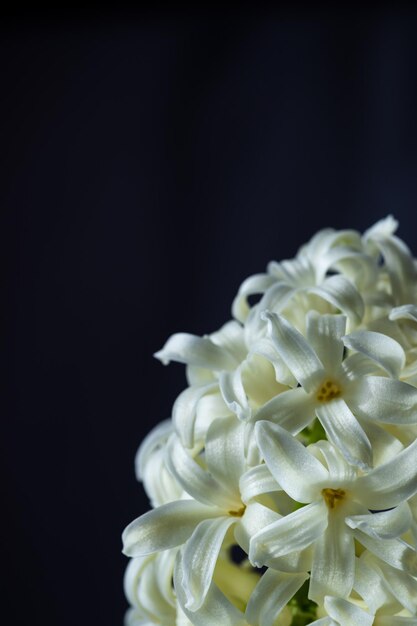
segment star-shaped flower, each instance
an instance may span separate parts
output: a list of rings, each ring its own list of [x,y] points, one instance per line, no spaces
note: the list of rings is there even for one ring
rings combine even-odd
[[[409,529],[412,520],[407,500],[417,493],[417,440],[394,458],[364,475],[347,463],[337,449],[328,442],[322,441],[307,448],[280,426],[266,422],[259,422],[255,429],[258,443],[266,464],[276,481],[295,502],[305,505],[262,529],[251,537],[249,557],[258,566],[274,564],[274,559],[313,546],[314,550],[311,574],[309,597],[320,603],[326,594],[346,597],[350,594],[354,580],[355,539],[384,561],[417,577],[417,551],[399,537]]]
[[[271,419],[296,435],[317,417],[326,431],[328,439],[341,450],[349,463],[367,469],[372,465],[374,453],[379,444],[387,456],[399,451],[401,444],[377,425],[392,424],[400,425],[417,423],[417,388],[397,379],[406,359],[402,347],[392,338],[375,332],[360,330],[345,335],[347,317],[340,315],[321,315],[311,311],[307,317],[307,337],[305,337],[283,317],[266,311],[263,316],[268,323],[270,339],[280,359],[285,362],[299,386],[278,395],[258,411],[254,420]],[[344,359],[346,348],[352,349],[353,353]]]

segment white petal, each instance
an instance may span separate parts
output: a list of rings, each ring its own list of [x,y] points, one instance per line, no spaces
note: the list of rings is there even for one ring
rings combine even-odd
[[[251,353],[241,365],[242,384],[253,408],[259,407],[263,405],[272,398],[289,388],[279,382],[277,382],[273,364],[268,360],[260,355]],[[263,322],[263,330],[266,326]]]
[[[391,311],[389,315],[389,319],[393,321],[404,319],[413,321],[417,322],[417,305],[407,304],[402,306],[394,307]]]
[[[303,573],[311,570],[312,564],[312,557],[314,548],[313,544],[308,547],[299,551],[295,551],[283,556],[275,557],[267,557],[265,560],[265,566],[278,571],[290,573]]]
[[[245,421],[249,419],[251,415],[251,411],[242,381],[241,372],[241,367],[229,372],[222,372],[219,383],[220,385],[220,390],[225,403],[231,412],[237,415],[240,420]]]
[[[325,377],[325,372],[322,364],[314,351],[301,333],[284,318],[276,314],[267,311],[263,313],[263,317],[268,323],[268,331],[274,346],[281,357],[293,374],[297,380],[304,388],[307,392],[314,391],[320,382]]]
[[[417,493],[417,438],[413,443],[388,462],[372,470],[366,475],[358,477],[355,486],[355,491],[367,508],[373,510],[385,510],[396,506],[411,497]]]
[[[265,420],[274,422],[293,434],[297,434],[315,419],[315,403],[303,388],[299,387],[282,392],[261,407],[253,417],[253,421],[258,421]]]
[[[341,371],[349,380],[353,380],[370,375],[383,375],[384,373],[380,366],[361,353],[354,353],[344,359],[341,365]]]
[[[123,621],[123,626],[153,626],[152,622],[149,621],[139,609],[135,608],[131,608],[126,611]]]
[[[259,311],[266,310],[266,309],[278,312],[284,308],[293,294],[295,293],[295,289],[284,282],[277,282],[266,291],[259,303]]]
[[[166,451],[166,464],[172,474],[187,493],[197,500],[209,506],[218,506],[227,510],[235,506],[240,507],[240,499],[236,498],[234,499],[230,492],[217,482],[209,472],[204,470],[192,457],[189,452],[185,450],[178,438],[172,437],[167,446]]]
[[[186,598],[185,607],[192,611],[198,610],[201,606],[206,596],[211,583],[214,570],[221,547],[226,533],[232,524],[236,524],[236,518],[230,517],[224,517],[211,520],[205,520],[198,525],[191,536],[186,543],[183,549],[183,573],[182,584]]]
[[[319,452],[319,456],[322,457],[332,479],[338,482],[343,483],[350,482],[356,478],[357,470],[346,462],[346,460],[338,449],[327,440],[321,440],[308,446],[308,450],[318,458],[316,452]]]
[[[356,605],[342,598],[336,597],[325,597],[324,604],[326,610],[333,619],[339,624],[345,626],[372,626],[374,620],[374,616],[365,611]]]
[[[389,274],[391,282],[393,294],[398,304],[409,302],[414,292],[414,286],[416,283],[416,269],[414,266],[414,261],[409,249],[404,242],[394,235],[389,237],[375,237],[374,240],[378,246],[384,258],[386,268]]]
[[[126,568],[123,581],[123,584],[125,595],[130,604],[135,605],[137,604],[137,587],[139,578],[145,566],[154,556],[147,556],[145,557],[137,557],[130,560]]]
[[[244,335],[244,327],[239,323],[233,320],[227,322],[218,330],[210,334],[210,338],[213,343],[221,348],[234,357],[235,361],[235,365],[239,364],[246,356],[247,352],[247,348],[245,344]]]
[[[262,312],[267,309],[275,312],[279,312],[284,308],[297,290],[283,282],[279,281],[270,287],[265,293],[259,303],[252,308],[245,322],[245,336],[247,345],[253,346],[253,342],[261,338],[264,334],[264,323],[262,319]]]
[[[397,507],[388,511],[384,511],[362,515],[356,515],[346,518],[346,523],[352,528],[356,528],[377,539],[392,539],[398,537],[407,531],[410,527],[412,519],[410,509],[407,503],[402,503]]]
[[[279,520],[282,516],[267,507],[256,502],[251,502],[247,507],[244,514],[237,524],[234,530],[235,539],[241,548],[248,554],[250,550],[250,543],[251,537],[271,524]],[[288,555],[276,557],[267,557],[264,564],[276,570],[292,573],[298,573],[307,571],[311,569],[311,548],[300,551],[295,551]]]
[[[183,444],[188,448],[192,448],[194,444],[194,429],[198,404],[202,397],[209,393],[218,387],[218,382],[196,386],[192,386],[187,388],[179,395],[174,403],[172,418],[176,431],[180,437]]]
[[[155,555],[155,569],[157,573],[157,585],[166,601],[173,604],[171,605],[176,605],[176,600],[172,585],[173,571],[178,548],[173,549],[161,552]]]
[[[406,573],[394,568],[386,563],[382,563],[378,559],[378,563],[374,563],[374,567],[383,578],[392,594],[400,603],[403,606],[413,614],[417,613],[417,579]]]
[[[219,389],[216,390],[203,396],[198,403],[196,411],[196,417],[194,425],[194,441],[204,444],[206,438],[207,430],[215,419],[231,416],[229,409],[226,406],[222,397]]]
[[[346,333],[346,316],[342,315],[319,315],[314,311],[310,311],[307,316],[307,337],[308,341],[327,371],[332,373],[339,367],[342,361],[344,348],[341,338]]]
[[[275,278],[267,274],[257,274],[247,278],[240,287],[238,293],[233,302],[232,309],[233,316],[241,322],[245,321],[250,309],[246,299],[251,295],[264,293],[268,288],[276,282]]]
[[[280,515],[271,509],[257,502],[251,502],[247,507],[242,517],[234,530],[235,538],[238,543],[247,554],[249,553],[249,543],[252,536],[267,526],[281,518],[281,515]]]
[[[374,467],[376,467],[388,461],[393,458],[404,449],[404,445],[394,436],[383,428],[374,423],[364,420],[362,425],[372,445]]]
[[[354,382],[347,398],[346,399],[357,416],[373,421],[392,424],[417,424],[417,389],[407,383],[383,377],[368,376]]]
[[[364,313],[364,303],[359,293],[349,280],[344,277],[339,275],[328,277],[320,286],[308,289],[309,293],[317,295],[327,301],[350,318],[356,323],[360,322]]]
[[[362,353],[380,365],[390,376],[394,378],[398,377],[405,363],[405,354],[403,349],[399,343],[390,337],[381,333],[363,330],[357,330],[342,338],[346,347],[356,351]]]
[[[168,470],[165,460],[166,445],[159,448],[155,447],[151,455],[142,470],[142,479],[144,488],[149,498],[151,504],[154,508],[163,504],[179,499],[183,496],[183,489]]]
[[[200,386],[215,382],[216,382],[217,378],[213,371],[205,368],[196,366],[191,364],[187,364],[185,370],[187,384],[191,386]]]
[[[182,610],[178,602],[177,601],[176,611],[177,611],[176,615],[175,626],[193,626],[192,622],[191,622]]]
[[[329,440],[340,449],[348,462],[363,469],[368,469],[372,464],[372,452],[371,445],[367,436],[359,423],[343,399],[336,399],[334,400],[317,406],[316,410],[316,414],[325,430]]]
[[[183,544],[202,520],[222,516],[222,511],[201,504],[192,500],[179,500],[161,506],[146,513],[129,524],[125,529],[122,535],[123,545],[123,553],[129,556],[142,556]]]
[[[280,356],[271,342],[270,338],[262,337],[252,344],[250,349],[249,356],[256,355],[261,357],[270,362],[274,369],[276,381],[283,385],[290,387],[296,387],[297,381],[293,374],[292,374],[281,356]],[[264,321],[262,319],[263,329],[265,328]]]
[[[207,432],[205,451],[205,457],[208,470],[217,482],[226,490],[231,493],[233,498],[240,502],[239,480],[246,468],[244,454],[244,426],[233,416],[229,417],[216,419],[211,425]]]
[[[158,620],[165,621],[170,621],[175,618],[175,604],[171,602],[167,602],[165,598],[162,594],[158,582],[159,567],[156,560],[158,555],[155,556],[145,567],[139,575],[137,589],[137,607],[153,619],[156,615]],[[172,576],[172,568],[169,575]]]
[[[250,561],[260,568],[271,558],[275,558],[301,550],[309,546],[323,534],[327,526],[328,513],[326,505],[320,500],[301,508],[271,524],[257,533],[251,538],[249,555]]]
[[[329,474],[322,464],[308,452],[302,444],[286,431],[277,425],[264,421],[256,423],[255,432],[259,447],[272,474],[280,486],[296,501],[305,503],[310,502],[318,496],[319,489],[317,486],[328,480]]]
[[[355,579],[353,588],[355,592],[359,594],[364,601],[369,610],[374,613],[383,605],[390,602],[391,598],[391,594],[387,591],[386,584],[382,576],[373,565],[372,560],[375,558],[369,552],[365,551],[360,558],[355,559]],[[399,573],[398,569],[394,571]]]
[[[247,626],[242,613],[224,596],[216,585],[212,583],[209,589],[204,602],[198,611],[193,612],[186,608],[187,598],[182,583],[185,565],[184,566],[181,551],[178,555],[174,572],[174,586],[180,606],[183,611],[194,626],[211,626],[215,625],[228,626]]]
[[[169,436],[172,432],[173,428],[171,420],[164,420],[157,425],[143,440],[135,456],[135,470],[136,476],[139,481],[143,480],[144,471],[146,466],[155,450],[164,446]]]
[[[233,368],[237,365],[236,360],[231,353],[215,344],[209,337],[200,337],[186,333],[178,333],[171,336],[166,343],[163,348],[154,355],[157,358],[165,365],[172,361],[188,364],[217,371]]]
[[[343,517],[330,513],[327,527],[323,535],[316,540],[314,547],[314,553],[309,592],[309,597],[321,605],[325,595],[334,595],[346,597],[350,594],[354,582],[355,560],[355,551],[353,533],[345,526]]]
[[[263,494],[279,490],[282,488],[277,483],[271,474],[266,464],[258,465],[250,469],[243,474],[240,479],[240,488],[242,501],[247,502],[256,497]]]
[[[288,260],[284,260],[279,263],[273,262],[269,263],[268,267],[268,271],[286,284],[296,287],[301,287],[315,283],[315,273],[310,261],[305,255],[297,255],[297,258]]]
[[[354,251],[351,247],[338,246],[327,253],[327,268],[334,268],[338,269],[340,273],[350,280],[356,285],[360,285],[364,291],[360,290],[363,293],[367,294],[367,288],[375,284],[377,277],[377,267],[374,259],[367,255],[359,252]]]
[[[302,585],[308,578],[308,573],[298,574],[289,574],[268,569],[259,582],[252,593],[246,609],[246,620],[253,626],[275,626],[275,621],[282,610]]]
[[[364,232],[363,239],[366,243],[369,240],[388,237],[394,234],[398,227],[399,223],[392,215],[388,215],[388,216],[378,221],[374,224],[368,229]]]
[[[356,539],[365,547],[379,558],[395,568],[403,571],[415,577],[417,576],[417,553],[415,549],[401,539],[386,539],[382,541],[369,536],[369,535],[357,529],[353,529],[353,533]]]

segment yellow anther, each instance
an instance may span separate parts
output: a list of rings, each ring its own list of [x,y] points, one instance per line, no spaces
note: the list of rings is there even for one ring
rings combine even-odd
[[[320,386],[317,393],[317,399],[321,402],[327,402],[334,399],[338,397],[342,394],[342,389],[338,384],[331,380],[325,380]]]
[[[227,512],[229,515],[235,517],[242,517],[245,511],[246,507],[245,505],[239,509],[235,511],[232,510]]]
[[[344,490],[340,489],[324,488],[321,492],[324,499],[328,508],[333,509],[344,499],[346,494]]]

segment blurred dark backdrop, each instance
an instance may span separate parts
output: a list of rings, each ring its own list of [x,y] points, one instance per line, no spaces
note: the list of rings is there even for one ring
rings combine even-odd
[[[1,565],[11,587],[1,602],[6,624],[59,625],[121,624],[125,605],[121,579],[127,561],[121,554],[120,533],[129,521],[148,508],[146,498],[134,478],[133,459],[139,442],[152,426],[169,415],[173,401],[186,383],[182,366],[163,367],[151,357],[171,333],[182,330],[200,334],[215,330],[229,318],[231,301],[242,279],[263,269],[269,260],[290,257],[318,229],[327,226],[363,229],[390,212],[400,219],[400,234],[417,253],[417,14],[409,8],[387,6],[344,14],[309,8],[209,13],[150,9],[5,16],[1,26],[0,61],[2,264],[6,277],[3,299],[3,382],[8,384],[1,425],[2,538],[6,553]]]

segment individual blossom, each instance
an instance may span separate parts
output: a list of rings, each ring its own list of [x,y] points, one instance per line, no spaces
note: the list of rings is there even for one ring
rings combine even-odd
[[[178,437],[172,435],[166,450],[166,461],[171,474],[184,490],[185,498],[166,503],[143,515],[131,523],[123,532],[124,552],[129,556],[144,556],[183,545],[182,559],[185,564],[181,581],[181,587],[187,599],[184,608],[195,611],[201,608],[211,584],[219,555],[224,546],[236,542],[247,552],[251,535],[278,517],[274,510],[256,501],[253,486],[251,493],[246,493],[245,484],[240,489],[240,480],[247,470],[244,451],[243,425],[233,417],[214,420],[209,429],[203,454],[194,458],[182,445]],[[280,489],[274,483],[273,488]]]
[[[267,565],[273,566],[275,559],[312,546],[314,550],[312,557],[309,598],[320,604],[326,594],[346,598],[352,590],[355,573],[355,540],[384,562],[413,576],[417,576],[417,553],[414,547],[403,540],[402,536],[410,529],[412,518],[407,502],[417,491],[417,440],[394,458],[364,474],[346,462],[338,450],[326,440],[306,447],[280,426],[266,422],[259,422],[255,428],[258,444],[268,469],[281,487],[301,507],[260,530],[250,538],[250,560],[258,566]]]
[[[175,361],[187,364],[187,376],[190,386],[179,395],[174,404],[172,417],[174,426],[184,446],[191,448],[204,440],[210,424],[217,418],[235,415],[242,421],[247,421],[256,410],[270,399],[288,388],[287,381],[283,372],[287,370],[283,363],[279,363],[276,357],[274,366],[269,360],[269,353],[257,336],[251,337],[237,321],[230,321],[218,331],[207,336],[199,337],[185,333],[177,333],[170,337],[163,348],[154,355],[165,364]]]
[[[266,311],[263,316],[268,323],[270,340],[279,357],[285,361],[299,386],[278,395],[258,411],[255,420],[270,419],[287,429],[293,434],[297,434],[317,417],[324,429],[329,440],[340,449],[349,463],[365,469],[371,467],[377,447],[387,455],[399,451],[399,441],[378,427],[387,424],[408,425],[417,423],[417,388],[397,379],[405,362],[404,350],[395,339],[373,331],[357,330],[345,336],[346,318],[341,315],[321,315],[311,311],[307,317],[306,338],[283,317]],[[345,358],[347,348],[351,353]]]

